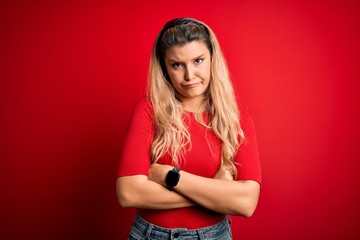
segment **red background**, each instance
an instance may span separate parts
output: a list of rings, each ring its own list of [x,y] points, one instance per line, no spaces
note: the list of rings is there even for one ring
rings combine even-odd
[[[1,157],[0,239],[125,239],[134,213],[133,209],[123,209],[118,205],[115,192],[116,167],[130,111],[135,102],[144,92],[148,62],[154,38],[165,22],[175,17],[190,16],[204,21],[215,30],[228,62],[237,92],[247,105],[256,125],[263,173],[263,185],[258,209],[252,218],[233,217],[234,239],[359,239],[360,193],[358,175],[360,164],[359,140],[360,126],[359,100],[360,74],[359,57],[360,29],[359,4],[354,1],[233,1],[208,2],[202,1],[151,1],[147,2],[73,1],[3,1],[0,5],[0,55]]]

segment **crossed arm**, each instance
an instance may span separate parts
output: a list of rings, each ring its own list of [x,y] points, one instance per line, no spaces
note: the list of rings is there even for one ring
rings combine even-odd
[[[183,171],[181,173],[180,181],[173,191],[169,191],[165,186],[165,178],[169,170],[171,170],[173,166],[158,164],[152,164],[147,175],[137,175],[117,178],[117,193],[120,204],[124,207],[132,207],[148,209],[170,209],[200,205],[208,209],[225,214],[238,215],[249,217],[253,214],[257,205],[260,189],[260,184],[252,180],[238,181],[234,181],[232,176],[227,168],[223,166],[220,167],[214,178],[207,178],[199,176]]]

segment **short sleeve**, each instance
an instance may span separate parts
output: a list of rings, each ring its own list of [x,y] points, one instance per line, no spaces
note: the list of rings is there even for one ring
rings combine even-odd
[[[134,108],[130,119],[126,134],[125,140],[120,157],[118,171],[118,177],[124,176],[139,175],[147,175],[150,164],[150,149],[153,137],[153,131],[152,114],[150,101],[144,98],[137,103]]]
[[[241,112],[241,127],[243,131],[245,136],[245,140],[239,149],[234,159],[235,165],[237,167],[238,173],[237,180],[253,180],[261,184],[261,169],[260,165],[258,148],[255,130],[254,123],[250,115],[246,112]]]

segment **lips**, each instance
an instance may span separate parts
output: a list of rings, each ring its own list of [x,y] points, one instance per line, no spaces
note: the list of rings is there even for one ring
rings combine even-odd
[[[192,88],[197,87],[200,83],[199,81],[198,83],[194,83],[185,85],[182,87],[187,88]]]

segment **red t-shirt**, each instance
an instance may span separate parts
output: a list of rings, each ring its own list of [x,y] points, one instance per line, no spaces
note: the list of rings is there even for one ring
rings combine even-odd
[[[118,172],[118,176],[147,175],[150,164],[150,150],[154,132],[153,119],[150,100],[144,99],[137,103],[133,111],[127,132],[125,142],[120,160]],[[211,130],[203,126],[196,121],[193,113],[187,111],[182,118],[187,127],[191,137],[191,149],[185,153],[184,158],[180,166],[181,170],[204,177],[213,178],[219,167],[221,160],[221,142]],[[183,228],[194,229],[209,226],[217,223],[224,219],[225,215],[204,208],[200,206],[190,207],[166,210],[160,210],[138,209],[139,215],[144,219],[156,225],[167,228]],[[241,113],[241,127],[244,132],[246,140],[240,147],[234,159],[238,172],[237,180],[253,180],[261,183],[261,172],[255,132],[253,122],[249,115],[245,113]],[[168,154],[159,159],[158,163],[172,165],[171,157]],[[204,112],[204,119],[207,120],[207,114]]]

